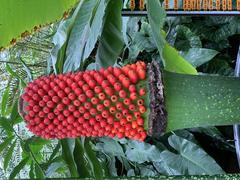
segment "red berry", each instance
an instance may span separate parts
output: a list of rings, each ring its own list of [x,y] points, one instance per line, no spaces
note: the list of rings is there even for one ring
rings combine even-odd
[[[86,91],[86,95],[89,99],[90,98],[94,97],[94,94],[92,90],[88,90]]]
[[[78,88],[77,87],[74,91],[78,97],[81,93],[82,95],[83,90],[82,92],[82,89]]]
[[[117,112],[115,116],[117,119],[121,119],[122,117],[122,113],[118,112],[118,114]]]
[[[146,112],[146,108],[143,106],[139,106],[139,110],[141,114],[142,112],[142,114]]]
[[[106,101],[105,99],[103,103],[105,107],[109,107],[111,105],[111,101],[108,99],[106,99]]]
[[[60,100],[61,99],[57,96],[53,96],[52,99],[53,102],[58,103]]]
[[[130,94],[130,99],[135,100],[137,99],[137,93],[133,92],[131,93]]]
[[[122,85],[118,82],[114,83],[114,88],[116,91],[120,91],[122,89]]]
[[[80,94],[79,96],[79,100],[82,102],[86,102],[86,96],[84,94]]]
[[[90,112],[91,115],[96,115],[97,111],[95,108],[91,108],[89,112]]]
[[[116,105],[116,107],[118,110],[122,110],[123,108],[124,107],[122,102],[118,102]]]
[[[98,94],[101,92],[102,92],[102,88],[100,86],[96,86],[94,89],[94,92]]]
[[[70,111],[66,109],[63,111],[63,115],[66,117],[68,117],[70,115]]]
[[[132,121],[132,128],[135,129],[139,126],[138,125],[137,121]]]
[[[114,95],[113,94],[113,91],[111,87],[106,87],[105,90],[106,94],[110,96]]]
[[[141,113],[137,111],[135,112],[134,113],[135,118],[139,118],[141,115]]]
[[[139,94],[140,96],[144,96],[146,94],[146,90],[144,88],[140,88],[139,90]]]
[[[123,125],[127,124],[127,120],[124,118],[123,117],[120,121],[120,124]]]
[[[75,119],[73,115],[71,115],[67,117],[67,121],[69,124],[73,123]]]
[[[82,114],[83,114],[87,111],[86,110],[84,106],[80,106],[79,108],[79,112]]]
[[[131,102],[132,101],[128,98],[125,98],[123,101],[124,104],[128,106]]]
[[[95,105],[98,104],[99,100],[98,98],[94,97],[92,98],[91,99],[91,103]]]
[[[121,98],[125,98],[127,95],[126,91],[125,90],[121,90],[119,91],[119,95]]]
[[[84,105],[85,109],[90,109],[92,106],[93,105],[89,102],[85,102]]]
[[[71,100],[75,100],[76,99],[76,95],[75,94],[71,92],[71,93],[68,94],[68,98]]]
[[[105,109],[102,113],[102,117],[104,118],[108,118],[109,114],[110,113],[106,110]]]
[[[116,107],[113,106],[109,108],[110,113],[114,114],[116,111]]]
[[[70,100],[66,97],[65,96],[62,100],[63,104],[68,105],[70,104]]]
[[[89,112],[85,112],[83,116],[85,119],[89,119],[91,115],[90,114]]]
[[[111,101],[115,103],[115,101],[116,103],[118,99],[116,95],[112,95],[111,97]]]
[[[74,112],[76,109],[77,108],[73,105],[71,103],[68,107],[68,109],[70,112]]]
[[[109,116],[107,119],[108,124],[113,124],[114,120],[112,116]]]
[[[73,103],[76,107],[79,107],[81,104],[82,103],[78,100],[74,100]]]
[[[128,89],[129,89],[130,92],[136,92],[136,88],[135,85],[131,84]]]
[[[107,96],[103,93],[100,93],[99,92],[98,97],[100,100],[104,100],[106,97]]]
[[[126,116],[127,120],[128,121],[132,121],[133,120],[133,116],[130,114],[129,114]]]
[[[97,110],[100,112],[102,112],[104,109],[104,105],[102,104],[98,104],[97,106]]]
[[[130,104],[129,106],[129,110],[132,111],[134,111],[136,108],[134,104]]]
[[[65,89],[64,87],[64,91],[67,95],[68,94],[71,92],[71,88],[70,87],[66,87]]]

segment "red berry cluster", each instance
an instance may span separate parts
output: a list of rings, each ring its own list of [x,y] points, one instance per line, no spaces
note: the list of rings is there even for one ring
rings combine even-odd
[[[135,64],[128,65],[121,68],[108,67],[107,69],[101,69],[98,71],[93,70],[89,71],[63,74],[46,76],[39,78],[28,84],[22,97],[24,106],[24,118],[30,131],[37,135],[47,139],[52,138],[62,139],[67,137],[72,138],[82,136],[100,137],[105,136],[122,138],[125,137],[143,141],[146,137],[146,132],[143,127],[144,122],[143,115],[146,110],[143,98],[146,93],[146,89],[137,87],[137,83],[146,79],[146,64],[140,61]]]

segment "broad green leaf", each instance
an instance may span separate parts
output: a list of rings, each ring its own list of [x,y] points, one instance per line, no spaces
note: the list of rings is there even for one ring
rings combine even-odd
[[[104,137],[105,138],[100,138],[100,142],[96,144],[96,149],[97,147],[98,151],[103,151],[101,152],[106,153],[113,156],[120,156],[125,157],[125,156],[122,146],[115,140],[110,138]]]
[[[141,142],[130,140],[127,147],[125,154],[126,153],[127,158],[131,161],[139,163],[149,162],[154,161],[158,161],[160,157],[160,152],[156,147],[156,146],[148,144],[148,143]]]
[[[176,28],[177,34],[176,38],[177,38],[174,45],[175,48],[182,51],[186,51],[191,48],[200,48],[202,47],[202,43],[199,36],[198,36],[194,33],[187,27],[183,25],[178,25]]]
[[[209,61],[215,56],[218,54],[218,51],[212,49],[200,48],[191,48],[187,50],[189,51],[180,52],[181,56],[189,62],[192,66],[197,67]]]
[[[35,170],[34,163],[32,160],[30,167],[29,174],[30,179],[35,179],[34,168]]]
[[[238,89],[240,89],[240,79],[235,77],[229,77],[205,75],[186,75],[173,73],[165,71],[163,73],[164,88],[166,107],[168,113],[167,130],[168,131],[179,129],[197,127],[215,126],[220,125],[231,125],[239,122],[240,116],[239,112],[240,92]]]
[[[161,153],[161,161],[162,161],[169,167],[174,170],[179,175],[185,175],[187,174],[192,175],[207,174],[211,175],[218,174],[223,174],[225,173],[221,168],[215,161],[215,160],[208,155],[201,147],[187,140],[175,135],[173,135],[168,138],[169,143],[176,151],[176,153],[171,152],[166,150]]]
[[[16,143],[16,139],[11,145],[6,154],[4,160],[4,170],[6,171],[7,168],[12,157],[13,157],[13,153]]]
[[[15,136],[11,136],[7,138],[0,144],[0,154],[5,148],[9,147],[8,146],[12,141],[14,137]]]
[[[148,165],[144,166],[140,166],[140,168],[139,166],[140,172],[141,177],[153,177],[158,175],[158,174],[152,165]]]
[[[85,151],[84,147],[81,141],[79,140],[81,139],[75,139],[75,146],[73,154],[74,154],[74,159],[77,166],[78,171],[79,173],[79,177],[81,178],[85,178],[93,175],[93,173],[90,166],[89,167],[89,163],[86,158]]]
[[[165,11],[164,10],[160,4],[160,1],[158,0],[148,0],[146,1],[149,23],[151,27],[152,33],[155,43],[158,48],[159,53],[162,54],[163,49],[166,42],[164,38],[161,34],[161,30],[164,24],[165,19],[166,15]]]
[[[51,162],[58,153],[60,150],[61,145],[59,141],[58,143],[52,152],[52,155],[51,153],[50,157],[48,161]]]
[[[81,0],[83,1],[80,1],[74,12],[68,19],[61,21],[57,30],[57,31],[53,37],[53,41],[54,46],[50,54],[50,57],[48,61],[48,73],[50,73],[50,67],[52,64],[55,75],[56,74],[64,72],[63,71],[63,65],[66,57],[65,56],[67,44],[71,30],[76,18],[78,12],[84,1],[85,0]]]
[[[39,164],[35,163],[35,170],[36,178],[40,179],[44,179],[45,177],[45,175],[42,169]]]
[[[163,58],[165,63],[165,67],[164,69],[168,71],[179,73],[187,74],[191,74],[196,75],[197,73],[196,69],[180,55],[177,50],[172,47],[166,43],[162,52],[162,58]]]
[[[106,67],[114,65],[122,49],[124,44],[122,30],[122,19],[121,15],[122,5],[122,0],[110,0],[106,9],[106,13],[105,13],[103,29],[101,36],[99,40],[99,45],[97,50],[96,59],[96,64],[97,68],[104,67]]]
[[[62,150],[62,154],[63,158],[65,161],[68,167],[72,177],[78,177],[79,175],[77,169],[76,164],[74,160],[73,153],[75,145],[75,140],[73,139],[63,139],[65,140],[61,140]]]
[[[28,138],[26,142],[28,145],[32,145],[41,146],[46,145],[51,143],[51,141],[46,139],[40,138],[42,137],[33,136],[29,138]]]
[[[22,88],[23,87],[27,86],[26,85],[25,81],[11,68],[7,63],[6,65],[6,69],[9,73],[10,74],[14,77],[18,79],[19,80],[20,80]]]
[[[15,179],[16,175],[22,170],[29,160],[29,157],[25,157],[27,158],[22,159],[20,163],[15,167],[14,168],[9,177],[9,180],[11,180]]]
[[[8,135],[12,135],[14,131],[14,130],[10,121],[10,120],[4,117],[0,117],[0,127],[1,127],[6,131]]]
[[[1,104],[1,115],[4,116],[5,116],[6,112],[7,108],[6,110],[7,106],[7,105],[9,97],[9,93],[10,89],[9,85],[8,85],[3,94]]]
[[[147,7],[149,23],[151,27],[152,33],[153,38],[158,49],[160,55],[161,55],[165,70],[180,73],[193,74],[197,74],[197,72],[195,68],[179,55],[177,51],[169,45],[166,42],[161,32],[165,19],[166,14],[164,10],[161,6],[159,1],[157,0],[148,0],[147,3]]]
[[[104,9],[102,6],[98,7],[99,1],[99,0],[87,0],[82,3],[82,4],[77,14],[70,33],[66,49],[66,59],[64,65],[64,69],[63,67],[64,72],[73,71],[80,67],[80,65],[81,61],[88,57],[95,45],[99,31],[99,29],[93,29],[91,22],[93,17],[93,23],[98,23],[100,20],[100,24],[98,24],[98,25],[101,30],[101,20],[100,18],[97,22],[95,17],[93,16],[98,15],[100,14],[94,13],[94,9],[97,5],[97,10],[101,10],[102,7],[103,9],[103,10],[98,18],[102,17],[104,13]],[[90,41],[93,41],[89,50],[89,45],[88,43],[88,47],[85,47],[87,43],[87,41],[91,39],[89,38],[95,38]],[[93,36],[95,35],[92,31],[97,31],[97,36]],[[84,55],[85,48],[89,51],[85,53]],[[102,1],[101,5],[104,5],[104,1]]]
[[[59,169],[64,166],[64,163],[62,162],[55,162],[51,163],[48,167],[48,168],[46,172],[46,176],[49,177],[55,172]]]
[[[93,175],[95,179],[102,179],[104,175],[104,169],[103,169],[99,160],[97,157],[96,153],[93,149],[91,143],[90,145],[91,141],[89,139],[85,139],[84,141],[84,145],[85,153],[91,168],[93,172]]]
[[[21,116],[19,114],[18,109],[18,105],[19,103],[17,98],[14,102],[11,110],[10,119],[13,123],[13,124],[21,122],[22,120]]]
[[[9,46],[11,41],[14,43],[14,41],[22,36],[24,36],[38,27],[49,24],[63,17],[64,13],[74,6],[78,0],[50,0],[52,1],[46,0],[37,1],[27,0],[23,1],[13,0],[1,0],[0,7],[0,33],[1,37],[0,42],[0,50],[2,46],[3,47]]]

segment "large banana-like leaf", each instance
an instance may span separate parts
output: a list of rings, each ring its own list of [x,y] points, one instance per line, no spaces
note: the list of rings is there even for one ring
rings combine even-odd
[[[40,27],[47,24],[51,23],[61,18],[65,15],[67,15],[68,10],[72,8],[79,0],[42,0],[38,1],[32,0],[1,0],[0,3],[0,49],[15,43],[17,39],[25,36],[34,30],[36,30]]]

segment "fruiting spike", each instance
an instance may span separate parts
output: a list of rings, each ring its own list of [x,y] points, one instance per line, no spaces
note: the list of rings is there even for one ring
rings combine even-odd
[[[20,112],[27,124],[28,129],[36,135],[47,139],[54,138],[60,139],[65,138],[73,138],[83,136],[87,136],[98,137],[105,136],[122,138],[125,137],[142,141],[145,139],[147,134],[143,127],[145,114],[147,108],[144,100],[148,95],[140,84],[146,80],[146,66],[144,62],[137,62],[136,64],[128,65],[121,68],[115,68],[111,67],[97,71],[93,70],[91,71],[45,76],[39,78],[29,83],[20,99]]]

